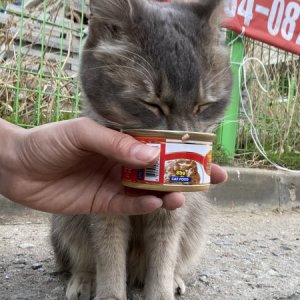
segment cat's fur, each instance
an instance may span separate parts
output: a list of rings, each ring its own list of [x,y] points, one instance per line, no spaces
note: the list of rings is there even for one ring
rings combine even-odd
[[[93,0],[91,4],[92,17],[90,21],[89,33],[82,56],[81,71],[81,78],[86,114],[101,123],[114,129],[129,128],[144,128],[199,131],[209,131],[215,126],[222,115],[230,98],[231,80],[227,51],[219,41],[218,25],[215,16],[215,11],[220,1],[216,0],[199,0],[189,4],[177,3],[167,4],[144,0]],[[121,217],[104,215],[92,216],[53,217],[52,240],[57,260],[61,267],[71,271],[72,276],[67,288],[67,299],[72,300],[87,300],[95,294],[97,300],[126,300],[126,282],[144,284],[144,300],[174,300],[174,292],[184,293],[185,287],[182,278],[198,260],[203,240],[203,229],[206,212],[204,193],[195,193],[189,196],[184,207],[172,212],[161,209],[156,212],[145,216]]]

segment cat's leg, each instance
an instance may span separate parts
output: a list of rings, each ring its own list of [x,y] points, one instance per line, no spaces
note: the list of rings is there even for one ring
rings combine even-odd
[[[70,280],[69,281],[66,292],[66,298],[69,300],[88,300],[92,299],[95,295],[95,274],[93,273],[83,273],[77,272],[75,271],[72,275]]]
[[[157,212],[147,216],[145,216],[145,239],[147,266],[144,291],[145,296],[145,300],[174,300],[175,280],[174,273],[176,265],[179,246],[182,229],[182,218],[184,214],[180,214],[179,211],[169,212],[162,209]]]
[[[96,280],[96,295],[95,300],[126,300],[126,281],[127,277],[126,266],[126,258],[130,228],[129,217],[103,216],[95,216],[93,219],[93,241],[96,257],[96,267],[97,271]]]
[[[95,294],[95,273],[93,252],[89,230],[90,223],[89,222],[89,217],[85,216],[53,216],[51,238],[57,262],[61,270],[63,270],[71,272],[71,277],[68,283],[66,294],[66,298],[69,300],[90,300]]]
[[[180,295],[184,295],[186,288],[183,279],[192,269],[196,267],[200,259],[201,254],[204,247],[205,239],[205,227],[207,227],[207,218],[210,209],[208,204],[203,194],[202,193],[186,194],[187,200],[184,208],[186,216],[184,219],[184,224],[181,236],[180,245],[178,253],[177,262],[175,270],[175,292]]]

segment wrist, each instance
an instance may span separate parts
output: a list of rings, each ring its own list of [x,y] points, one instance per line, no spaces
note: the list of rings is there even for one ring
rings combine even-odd
[[[5,191],[8,187],[10,180],[10,175],[16,170],[17,154],[18,145],[20,140],[20,136],[25,130],[4,120],[0,118],[0,195],[1,193],[5,194]],[[13,184],[13,182],[10,183]]]

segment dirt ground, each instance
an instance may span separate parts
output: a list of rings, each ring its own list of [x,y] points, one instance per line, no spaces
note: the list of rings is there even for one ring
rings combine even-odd
[[[243,212],[221,211],[213,214],[209,231],[207,245],[202,260],[196,270],[187,279],[187,293],[179,299],[193,300],[203,299],[208,300],[266,300],[270,299],[285,300],[300,300],[300,212],[295,210],[286,212]],[[4,215],[0,215],[0,300],[27,300],[64,299],[66,276],[58,275],[55,271],[53,253],[49,244],[49,225],[48,216],[43,215],[27,216]],[[131,291],[128,299],[135,300],[142,299],[138,291]]]

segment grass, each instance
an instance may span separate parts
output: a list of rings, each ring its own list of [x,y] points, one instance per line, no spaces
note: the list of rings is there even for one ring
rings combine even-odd
[[[246,66],[246,78],[243,78],[244,82],[242,89],[245,91],[246,84],[250,95],[244,95],[243,98],[244,105],[256,129],[257,135],[269,158],[279,165],[293,169],[300,169],[300,63],[299,56],[270,47],[260,42],[255,42],[250,39],[245,39],[245,51],[247,57],[256,57],[263,63],[264,68],[259,64],[254,62],[250,63]],[[238,142],[237,148],[242,150],[235,156],[235,163],[253,167],[269,167],[270,165],[254,146],[252,139],[249,123],[242,111],[239,127]],[[264,75],[266,70],[268,78]],[[268,91],[263,91],[262,86]]]
[[[273,168],[273,166],[266,160],[264,156],[259,153],[256,148],[252,145],[250,149],[246,153],[244,150],[240,150],[235,156],[233,165],[237,166],[241,166],[253,168]],[[274,163],[286,168],[293,170],[300,170],[300,152],[296,151],[287,151],[283,153],[277,153],[271,150],[266,150],[267,157]]]
[[[276,163],[284,167],[295,170],[300,170],[300,153],[292,152],[286,152],[282,154],[278,154],[273,152],[269,152],[267,153],[270,159]]]
[[[47,34],[43,43],[43,52],[38,40],[43,40],[43,32],[42,27],[35,28],[36,23],[31,18],[25,18],[23,24],[23,29],[28,39],[24,39],[22,45],[22,51],[18,48],[19,44],[19,32],[13,35],[10,29],[19,28],[15,20],[15,16],[11,15],[6,24],[0,27],[0,43],[2,47],[0,54],[0,117],[22,126],[26,126],[30,127],[44,123],[68,119],[76,116],[79,110],[78,103],[80,96],[80,92],[78,86],[78,78],[74,71],[70,71],[69,59],[72,54],[72,43],[60,54],[60,49],[52,49],[50,46],[52,37],[55,37],[54,27],[48,28]],[[68,41],[73,41],[73,36],[69,30],[65,29],[65,34],[70,34]],[[37,40],[32,38],[33,34],[38,34],[39,38]],[[53,14],[53,21],[54,23],[58,14]],[[40,55],[30,51],[40,51]],[[1,6],[7,3],[7,1],[2,1]]]
[[[233,159],[226,151],[222,146],[223,145],[213,145],[213,162],[214,162],[222,166],[231,165],[233,165]]]
[[[7,6],[5,5],[16,2],[15,0],[0,0],[0,8],[3,8]]]

